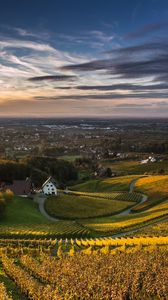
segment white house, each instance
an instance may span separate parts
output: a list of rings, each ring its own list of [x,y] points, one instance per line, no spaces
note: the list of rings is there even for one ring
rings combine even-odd
[[[55,180],[51,177],[50,177],[43,183],[42,188],[42,192],[46,195],[56,195],[58,194]]]

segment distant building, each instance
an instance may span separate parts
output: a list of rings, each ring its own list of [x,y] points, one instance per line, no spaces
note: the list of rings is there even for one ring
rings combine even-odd
[[[57,193],[58,195],[57,188],[55,180],[51,177],[50,177],[43,183],[42,188],[42,192],[46,195],[57,195]]]
[[[147,159],[141,160],[140,164],[146,164],[152,162],[152,163],[157,162],[157,159],[155,157],[149,156]]]

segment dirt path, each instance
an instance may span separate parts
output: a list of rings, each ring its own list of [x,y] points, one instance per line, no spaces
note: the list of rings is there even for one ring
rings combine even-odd
[[[59,221],[59,219],[52,217],[48,214],[44,208],[44,204],[46,199],[46,197],[40,194],[37,194],[34,198],[34,200],[37,204],[38,202],[39,208],[39,210],[44,217],[49,220],[53,222],[55,222]]]

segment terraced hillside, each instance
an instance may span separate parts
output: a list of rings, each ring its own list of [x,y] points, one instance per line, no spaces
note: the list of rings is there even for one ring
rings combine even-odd
[[[92,230],[94,230],[98,232],[102,232],[111,234],[115,234],[132,230],[152,223],[157,221],[166,219],[167,216],[168,218],[168,201],[166,201],[153,207],[144,212],[134,214],[130,214],[126,216],[115,216],[103,218],[90,219],[81,221],[81,224]]]
[[[1,221],[0,228],[0,299],[7,300],[44,300],[48,299],[69,300],[77,299],[81,300],[100,299],[130,299],[155,300],[166,299],[168,293],[167,264],[168,243],[166,223],[154,225],[154,223],[168,218],[167,176],[155,176],[147,178],[138,178],[134,182],[139,193],[134,192],[134,187],[131,183],[137,176],[127,176],[126,178],[120,177],[108,180],[99,181],[92,187],[93,182],[77,187],[77,191],[71,191],[67,195],[61,192],[59,197],[51,197],[47,199],[46,204],[50,213],[54,211],[64,218],[72,217],[77,219],[73,221],[68,220],[51,222],[41,215],[38,209],[38,204],[31,200],[18,197],[14,198],[7,208],[6,215]],[[123,235],[128,232],[129,237],[112,238],[114,234]],[[142,193],[146,193],[149,197],[142,205]],[[106,217],[95,217],[98,213],[106,214],[116,214]],[[136,212],[131,213],[129,208],[136,204]],[[129,212],[124,216],[118,213],[123,209]],[[146,210],[141,212],[141,205],[145,206]],[[131,237],[139,229],[138,236]],[[152,227],[143,227],[150,224]],[[88,191],[84,190],[89,186]]]

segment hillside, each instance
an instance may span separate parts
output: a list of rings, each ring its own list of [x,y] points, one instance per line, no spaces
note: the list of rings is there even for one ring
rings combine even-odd
[[[71,187],[71,189],[76,191],[91,192],[104,192],[123,191],[129,191],[129,189],[131,181],[139,177],[138,175],[130,175],[126,176],[120,176],[118,177],[95,180],[90,180],[84,183],[76,185]]]
[[[154,224],[168,219],[167,180],[167,176],[138,177],[133,175],[100,180],[89,181],[74,187],[74,191],[65,194],[59,190],[59,197],[48,197],[44,202],[44,207],[49,214],[55,217],[66,219],[52,222],[42,215],[38,209],[38,204],[29,199],[15,196],[7,206],[6,214],[0,224],[0,254],[1,258],[0,273],[0,298],[10,300],[9,295],[12,295],[12,300],[41,299],[46,300],[46,295],[52,299],[74,299],[74,295],[81,299],[86,290],[85,299],[104,299],[104,294],[108,300],[112,293],[115,300],[124,299],[125,295],[131,299],[135,299],[140,296],[140,299],[166,299],[167,291],[167,281],[165,264],[167,257],[167,247],[168,243],[166,231],[166,223]],[[148,195],[145,202],[141,204],[142,192]],[[119,215],[120,211],[126,211],[126,215]],[[135,206],[135,212],[131,213],[131,207]],[[121,237],[126,233],[130,238]],[[122,236],[114,239],[113,235]],[[156,285],[153,293],[152,284]],[[140,277],[143,270],[143,278]],[[145,211],[141,212],[143,206]],[[52,288],[56,284],[57,288]],[[158,297],[153,297],[157,293]],[[138,193],[134,191],[135,187]],[[150,265],[150,268],[144,267]]]
[[[160,161],[152,163],[142,164],[139,163],[141,162],[137,160],[133,160],[129,159],[131,160],[119,160],[115,161],[111,160],[106,160],[102,161],[102,165],[106,167],[110,167],[111,168],[114,173],[115,171],[118,175],[137,174],[159,174],[164,171],[164,174],[168,174],[168,160]]]

